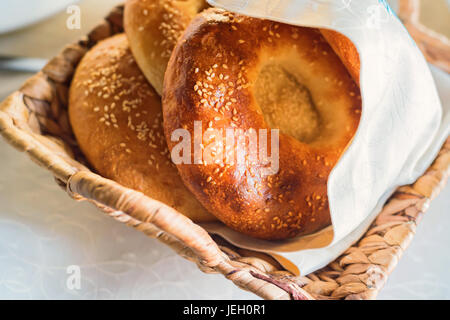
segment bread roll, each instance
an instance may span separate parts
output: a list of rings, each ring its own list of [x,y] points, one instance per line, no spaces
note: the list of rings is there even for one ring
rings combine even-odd
[[[164,76],[169,58],[176,43],[194,16],[208,6],[205,0],[128,0],[125,5],[124,22],[125,30],[130,43],[131,49],[138,64],[148,80],[158,93],[162,94]]]
[[[86,54],[79,65],[70,88],[69,110],[70,122],[80,147],[89,162],[98,173],[125,186],[139,191],[174,208],[193,220],[199,222],[215,220],[185,187],[179,176],[176,168],[171,161],[163,131],[161,101],[159,96],[146,80],[137,65],[130,51],[127,39],[123,33],[98,43]]]

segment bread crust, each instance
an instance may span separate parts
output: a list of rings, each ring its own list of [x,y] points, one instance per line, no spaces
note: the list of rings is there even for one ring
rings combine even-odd
[[[255,85],[263,67],[269,63],[279,64],[306,84],[321,116],[321,131],[313,141],[305,143],[282,132],[295,128],[297,122],[293,121],[280,128],[279,173],[263,178],[259,173],[265,166],[261,163],[248,163],[244,165],[188,164],[177,165],[184,182],[206,208],[229,227],[251,236],[264,239],[284,239],[315,232],[331,223],[327,195],[327,180],[330,172],[357,130],[361,109],[360,90],[340,60],[318,30],[291,26],[230,13],[220,9],[207,9],[194,19],[175,48],[169,63],[165,78],[163,100],[164,127],[170,151],[176,146],[177,142],[171,141],[171,133],[182,127],[193,134],[194,121],[202,121],[204,133],[209,127],[224,129],[233,127],[244,129],[270,129],[257,99],[259,92],[255,92]],[[298,65],[288,65],[294,55],[298,60]],[[206,149],[208,142],[202,141]]]
[[[139,191],[176,209],[194,221],[201,222],[215,220],[185,187],[179,176],[175,166],[171,163],[162,125],[162,114],[161,99],[147,81],[138,67],[132,55],[125,34],[120,34],[102,41],[94,47],[84,56],[77,69],[69,92],[69,115],[72,128],[82,151],[93,168],[100,174],[125,186]]]
[[[339,57],[349,72],[352,76],[355,82],[359,85],[360,81],[360,63],[359,54],[356,48],[352,42],[345,36],[333,30],[321,29],[321,33]]]
[[[139,66],[148,80],[155,89],[158,94],[162,94],[164,76],[168,61],[177,41],[196,14],[208,6],[205,0],[127,0],[125,5],[124,20],[124,27],[134,56]]]

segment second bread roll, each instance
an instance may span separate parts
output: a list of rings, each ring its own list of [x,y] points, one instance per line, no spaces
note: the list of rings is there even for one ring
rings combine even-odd
[[[136,64],[131,52],[125,35],[121,34],[100,42],[86,54],[78,67],[70,89],[69,114],[72,127],[80,147],[89,162],[100,174],[125,186],[139,191],[176,209],[196,222],[210,221],[214,219],[185,187],[179,176],[176,168],[171,161],[163,131],[161,99],[146,80]]]
[[[148,80],[161,96],[163,86],[164,76],[171,53],[176,43],[190,22],[197,14],[208,6],[205,0],[186,0],[182,1],[166,0],[128,0],[125,5],[124,24],[126,33],[129,40],[131,49],[138,64]]]

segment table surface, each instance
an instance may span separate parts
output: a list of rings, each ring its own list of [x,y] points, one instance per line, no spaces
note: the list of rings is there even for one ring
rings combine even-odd
[[[255,299],[254,295],[241,290],[219,275],[206,275],[199,271],[195,265],[178,256],[163,244],[119,223],[104,215],[90,204],[73,201],[56,185],[48,172],[38,167],[25,156],[12,148],[0,139],[0,218],[0,298],[65,299]],[[432,202],[431,207],[418,227],[416,236],[381,292],[379,299],[450,299],[450,255],[445,255],[450,238],[450,188],[447,186],[438,198]],[[31,74],[0,71],[0,100],[19,86]],[[67,285],[68,273],[67,268],[74,265],[81,268],[81,289],[70,290]],[[0,55],[4,47],[5,39],[11,44],[12,34],[0,38]],[[20,40],[28,37],[26,29],[14,33]],[[44,25],[52,22],[48,21],[35,27],[50,30]],[[51,47],[54,53],[54,48],[63,44],[53,43]],[[60,14],[53,21],[62,21]],[[43,50],[41,56],[47,57],[48,53]],[[100,16],[105,14],[100,10],[95,11]],[[97,1],[100,7],[106,1]],[[22,50],[22,43],[17,50]]]

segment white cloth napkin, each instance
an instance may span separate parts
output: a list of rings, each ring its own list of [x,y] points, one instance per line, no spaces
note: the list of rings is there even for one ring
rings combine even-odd
[[[307,274],[324,266],[336,258],[363,235],[396,187],[414,182],[431,164],[450,131],[450,81],[445,73],[433,69],[435,77],[440,79],[439,96],[429,66],[404,27],[384,0],[207,0],[211,5],[250,16],[268,19],[294,25],[333,29],[347,36],[356,46],[360,55],[361,65],[360,85],[362,94],[363,107],[360,125],[352,143],[332,172],[328,181],[328,193],[332,222],[332,226],[316,234],[285,241],[274,242],[252,239],[233,231],[218,223],[204,225],[210,232],[219,234],[238,246],[270,253],[287,268],[296,273]]]

